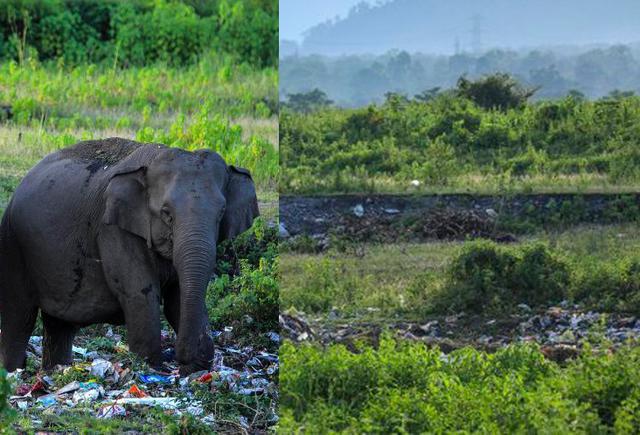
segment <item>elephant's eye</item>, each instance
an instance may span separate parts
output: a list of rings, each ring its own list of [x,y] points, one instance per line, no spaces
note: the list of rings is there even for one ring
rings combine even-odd
[[[168,208],[166,207],[162,207],[161,210],[161,218],[165,224],[170,225],[172,224],[173,220],[173,218]]]

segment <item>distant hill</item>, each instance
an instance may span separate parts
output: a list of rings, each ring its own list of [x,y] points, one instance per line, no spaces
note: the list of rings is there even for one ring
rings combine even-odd
[[[565,45],[616,44],[640,41],[640,0],[405,0],[393,0],[373,6],[363,2],[351,10],[347,17],[320,24],[308,30],[299,50],[300,54],[316,54],[334,55],[364,53],[380,54],[395,49],[434,54],[452,54],[456,52],[479,52],[489,48],[509,48],[513,49]]]

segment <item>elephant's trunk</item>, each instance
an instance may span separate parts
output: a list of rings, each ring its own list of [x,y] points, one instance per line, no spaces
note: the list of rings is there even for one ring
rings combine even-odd
[[[180,289],[180,316],[176,346],[176,356],[185,372],[208,368],[208,363],[213,357],[213,345],[209,334],[209,326],[205,303],[206,289],[215,266],[217,230],[213,226],[209,227],[205,222],[212,220],[200,217],[176,222],[174,233],[174,264],[178,274]]]

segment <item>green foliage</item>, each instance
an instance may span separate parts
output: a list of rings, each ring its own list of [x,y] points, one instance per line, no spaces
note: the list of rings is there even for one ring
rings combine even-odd
[[[18,60],[21,64],[30,59],[44,61],[53,60],[76,65],[84,63],[102,63],[127,66],[152,64],[157,62],[179,66],[195,62],[203,53],[213,50],[222,51],[233,56],[239,61],[262,67],[277,65],[277,40],[278,18],[277,2],[257,0],[226,0],[207,2],[189,0],[127,1],[110,0],[101,2],[89,0],[48,0],[44,1],[10,0],[0,13],[0,58]]]
[[[459,79],[457,84],[456,93],[461,96],[469,99],[479,106],[485,109],[495,109],[504,110],[519,108],[525,105],[527,101],[535,92],[535,90],[525,89],[512,77],[507,74],[501,73],[486,76],[475,81],[470,80],[463,76]]]
[[[490,354],[468,348],[456,351],[444,357],[437,348],[429,349],[420,343],[396,342],[388,338],[382,338],[378,349],[362,348],[354,354],[339,344],[323,349],[311,345],[294,346],[288,342],[281,347],[282,418],[279,430],[289,433],[301,427],[312,428],[320,432],[369,433],[441,433],[446,432],[543,433],[597,433],[634,427],[637,421],[640,348],[624,347],[613,354],[593,352],[588,346],[578,359],[562,367],[546,360],[534,345],[512,345]]]
[[[255,135],[245,142],[242,136],[242,127],[238,125],[232,125],[224,118],[218,114],[212,115],[208,107],[204,106],[194,120],[191,125],[185,125],[185,117],[178,116],[168,130],[147,127],[140,130],[136,136],[137,140],[145,142],[156,142],[189,150],[204,149],[210,149],[220,154],[228,164],[232,164],[244,167],[250,170],[255,181],[275,180],[278,173],[278,153],[273,144]]]
[[[324,92],[318,89],[313,90],[305,93],[287,94],[287,101],[282,105],[289,108],[295,112],[309,113],[315,110],[328,107],[333,103],[326,95]]]
[[[640,312],[640,257],[625,257],[604,262],[600,261],[582,261],[582,267],[576,269],[573,286],[573,296],[576,300],[581,301],[600,310],[630,312]]]
[[[491,311],[499,312],[521,303],[533,306],[556,303],[565,298],[570,278],[570,270],[566,260],[551,251],[545,244],[527,244],[515,247],[505,247],[489,241],[466,242],[461,251],[452,261],[448,269],[448,280],[442,292],[438,294],[434,304],[440,312],[449,309],[456,311],[474,311],[478,312]]]
[[[501,192],[518,189],[611,190],[636,185],[640,180],[640,155],[636,149],[640,138],[640,97],[624,96],[614,100],[589,101],[568,97],[555,101],[526,103],[527,92],[507,76],[491,76],[476,82],[463,81],[462,90],[441,93],[427,100],[390,97],[384,104],[357,109],[322,108],[309,113],[305,110],[293,111],[285,106],[280,117],[281,161],[282,165],[281,190],[290,193],[381,191],[412,192],[411,180],[421,181],[420,190],[477,192],[482,189]]]
[[[7,378],[7,374],[6,369],[0,368],[0,433],[5,433],[5,427],[6,429],[15,417],[15,412],[9,404],[8,399],[12,394],[12,386],[10,382]]]
[[[635,233],[636,223],[623,226],[572,229],[561,235],[553,233],[541,241],[501,245],[483,239],[461,243],[399,244],[395,245],[359,244],[345,251],[336,243],[325,253],[301,254],[284,245],[281,259],[282,279],[280,298],[282,307],[320,315],[335,311],[342,317],[404,318],[424,321],[425,316],[437,316],[463,312],[497,317],[518,311],[517,304],[525,303],[534,309],[547,307],[565,300],[579,304],[583,309],[626,314],[640,314],[640,245],[637,238],[627,236]]]
[[[279,307],[278,298],[277,265],[277,230],[266,225],[264,219],[257,219],[251,229],[231,241],[227,241],[218,247],[218,277],[210,284],[206,295],[209,317],[214,326],[220,328],[224,326],[234,325],[240,329],[247,327],[246,331],[250,334],[277,330]]]

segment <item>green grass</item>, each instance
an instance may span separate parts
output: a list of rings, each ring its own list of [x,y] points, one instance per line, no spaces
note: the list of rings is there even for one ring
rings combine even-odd
[[[277,197],[275,188],[278,169],[278,120],[270,107],[277,96],[277,71],[271,68],[254,69],[246,65],[235,65],[230,57],[210,54],[194,65],[182,68],[168,68],[164,66],[147,66],[123,70],[87,65],[72,67],[33,63],[21,67],[13,62],[0,63],[0,103],[12,105],[13,119],[0,126],[0,213],[5,209],[11,193],[25,172],[46,155],[82,140],[118,136],[145,141],[153,141],[188,149],[207,148],[217,151],[230,163],[251,169],[262,201],[267,203],[269,217],[275,216],[272,205]]]
[[[397,342],[387,337],[382,339],[378,349],[363,346],[355,353],[340,345],[332,345],[325,349],[307,344],[296,347],[287,341],[281,348],[282,417],[279,428],[279,433],[369,433],[373,434],[402,433],[633,433],[638,429],[640,402],[640,347],[625,347],[614,353],[594,351],[588,346],[579,358],[563,366],[546,360],[534,345],[509,346],[491,354],[469,348],[458,350],[444,357],[437,348],[427,348],[423,343]]]
[[[284,251],[280,257],[281,278],[280,300],[282,309],[296,309],[303,312],[326,315],[334,308],[343,317],[423,319],[426,315],[445,314],[450,311],[487,309],[495,312],[524,302],[536,304],[536,300],[513,290],[506,294],[501,304],[491,307],[481,305],[472,306],[478,296],[482,301],[488,294],[468,295],[466,292],[495,292],[497,297],[506,289],[521,289],[528,285],[532,296],[547,289],[553,281],[544,280],[562,267],[566,268],[569,277],[554,277],[559,285],[556,298],[574,299],[592,308],[614,311],[640,311],[637,296],[640,295],[640,280],[636,277],[634,265],[640,259],[640,238],[635,225],[577,226],[561,232],[531,234],[513,246],[488,245],[491,254],[497,258],[521,258],[537,241],[547,247],[541,258],[534,254],[529,265],[525,259],[521,266],[516,266],[516,272],[510,272],[510,266],[501,266],[496,258],[487,263],[480,260],[478,249],[484,245],[475,242],[434,242],[424,244],[355,244],[347,247],[346,251],[334,249],[322,254],[298,254]],[[470,272],[463,276],[452,264],[461,262],[465,252],[472,252],[471,265],[479,270],[479,275]],[[517,270],[521,267],[523,273],[536,265],[544,278],[535,277],[526,282]],[[544,254],[558,258],[559,264],[545,259]],[[461,294],[471,299],[458,298]]]

